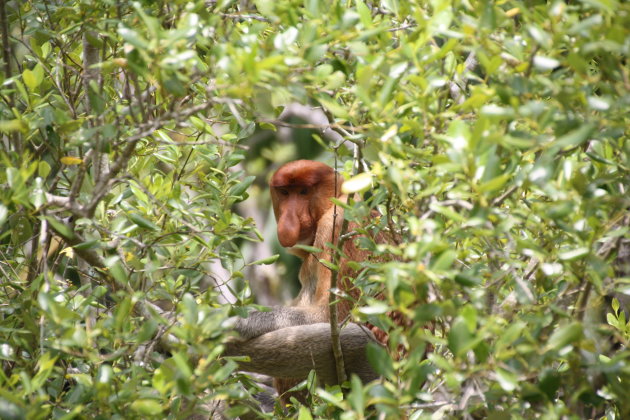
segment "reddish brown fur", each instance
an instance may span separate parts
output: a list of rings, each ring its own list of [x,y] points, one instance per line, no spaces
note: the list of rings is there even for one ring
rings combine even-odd
[[[319,162],[300,160],[283,165],[271,178],[270,187],[274,211],[278,224],[278,237],[281,244],[303,260],[299,276],[302,288],[293,305],[315,312],[321,322],[327,322],[329,318],[329,292],[331,285],[331,271],[320,263],[320,259],[331,261],[331,253],[325,244],[332,241],[337,242],[343,220],[343,210],[338,206],[334,239],[332,230],[335,207],[330,198],[339,197],[343,180],[340,176],[336,176],[334,170],[328,166]],[[342,284],[337,286],[357,299],[359,291],[353,287],[350,280],[355,274],[346,265],[346,259],[340,261]],[[357,249],[352,241],[345,241],[344,246],[344,253],[350,261],[362,261],[368,258],[369,252]],[[304,378],[276,378],[274,383],[283,401],[287,403],[288,397],[283,394]],[[347,317],[351,308],[351,303],[344,299],[338,306],[339,321]],[[310,254],[298,248],[291,248],[298,244],[313,246],[322,250],[316,254]],[[385,338],[381,331],[379,338]]]

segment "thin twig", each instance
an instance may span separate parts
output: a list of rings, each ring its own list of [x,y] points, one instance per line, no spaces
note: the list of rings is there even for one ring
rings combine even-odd
[[[388,29],[387,32],[393,32],[414,28],[418,25],[414,23],[409,23],[411,24],[401,25],[403,26]]]
[[[518,189],[518,186],[514,185],[511,187],[500,196],[495,199],[492,203],[492,207],[496,207],[501,205],[505,199],[509,197],[512,193]]]
[[[332,263],[335,268],[331,269],[331,280],[329,296],[329,308],[331,332],[331,341],[333,353],[335,360],[337,379],[340,384],[346,381],[345,367],[340,339],[340,331],[338,319],[337,302],[336,292],[338,281],[338,276],[340,271],[338,266],[339,262],[339,254],[342,252],[344,239],[338,240],[339,252],[332,251]],[[335,148],[334,181],[334,196],[338,197],[338,189],[337,156],[337,151]],[[336,221],[338,215],[336,202],[333,209],[332,235],[331,242],[334,246],[336,237],[335,235]],[[343,236],[347,227],[346,219],[344,219],[340,235]]]
[[[233,14],[221,13],[220,16],[232,19],[245,20],[250,19],[265,22],[270,22],[270,20],[261,16],[253,14]]]

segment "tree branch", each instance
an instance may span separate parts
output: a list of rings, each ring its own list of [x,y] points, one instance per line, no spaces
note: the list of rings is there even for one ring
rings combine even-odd
[[[474,70],[477,65],[477,60],[474,52],[471,52],[466,59],[464,63],[464,69],[461,75],[457,73],[454,77],[454,80],[450,82],[450,93],[451,97],[457,104],[461,104],[465,101],[464,92],[467,86],[467,82],[466,73]]]

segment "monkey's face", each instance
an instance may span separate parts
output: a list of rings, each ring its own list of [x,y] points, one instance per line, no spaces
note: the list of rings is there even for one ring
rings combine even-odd
[[[298,244],[312,245],[315,237],[316,220],[311,208],[311,201],[313,193],[313,188],[305,187],[272,187],[272,197],[276,196],[274,208],[276,214],[278,238],[282,246],[290,248]]]
[[[332,205],[330,198],[335,196],[335,192],[340,190],[340,182],[335,189],[335,174],[333,169],[323,163],[312,161],[300,160],[283,165],[272,177],[270,183],[271,196],[278,227],[277,228],[278,238],[282,246],[289,248],[297,244],[312,245],[315,238],[319,221],[322,216]]]

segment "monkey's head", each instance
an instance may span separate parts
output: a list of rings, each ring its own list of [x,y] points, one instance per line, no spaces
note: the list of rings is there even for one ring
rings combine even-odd
[[[330,198],[340,195],[342,180],[342,176],[337,176],[332,168],[320,162],[305,160],[298,160],[286,164],[276,171],[270,181],[270,188],[272,201],[277,224],[277,230],[278,238],[282,246],[289,248],[297,244],[312,245],[314,241],[320,219],[333,205]],[[335,188],[335,180],[337,180],[337,184]]]

